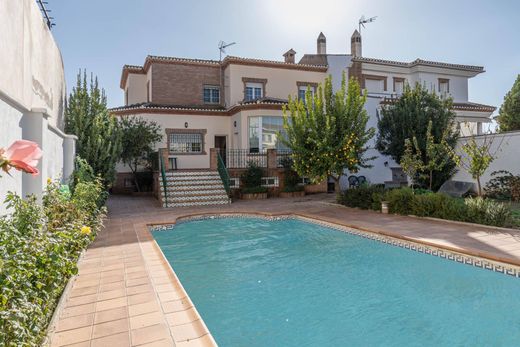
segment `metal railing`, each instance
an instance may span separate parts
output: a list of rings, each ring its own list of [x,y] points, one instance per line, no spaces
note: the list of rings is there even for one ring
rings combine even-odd
[[[220,176],[227,194],[229,197],[230,195],[230,179],[228,171],[220,153],[221,152],[217,152],[217,170]]]
[[[258,166],[258,167],[265,168],[267,167],[267,153],[265,150],[256,152],[252,152],[251,150],[247,149],[228,149],[226,152],[226,160],[227,168],[247,168],[250,162],[251,162]]]
[[[276,155],[277,167],[279,168],[283,168],[287,166],[291,167],[292,155],[292,151],[289,149],[279,149],[276,151],[277,157]]]

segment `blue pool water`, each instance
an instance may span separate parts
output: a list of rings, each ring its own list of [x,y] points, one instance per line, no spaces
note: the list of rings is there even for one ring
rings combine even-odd
[[[221,346],[498,346],[520,346],[520,279],[389,245],[298,220],[269,221],[253,218],[229,218],[193,221],[179,224],[170,230],[153,232],[154,236],[217,342]]]

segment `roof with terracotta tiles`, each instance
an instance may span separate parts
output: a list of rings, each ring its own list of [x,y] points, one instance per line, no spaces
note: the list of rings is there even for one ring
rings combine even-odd
[[[486,112],[488,113],[496,111],[496,107],[488,105],[471,102],[453,102],[452,107],[453,110],[465,111]],[[390,105],[395,103],[399,98],[385,98],[379,103],[385,105]]]
[[[478,66],[448,63],[431,61],[420,59],[419,58],[411,62],[404,62],[388,60],[374,58],[362,57],[353,57],[351,61],[355,61],[369,63],[385,65],[390,65],[410,68],[416,66],[428,66],[461,70],[476,72],[484,72],[484,68],[482,66]]]

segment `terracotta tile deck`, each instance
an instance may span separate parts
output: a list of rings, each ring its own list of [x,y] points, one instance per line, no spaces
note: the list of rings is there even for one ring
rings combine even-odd
[[[409,217],[388,215],[331,205],[334,196],[324,194],[292,199],[273,199],[257,201],[239,201],[227,206],[161,209],[155,199],[147,197],[113,196],[108,200],[109,216],[104,228],[79,262],[79,273],[66,292],[49,335],[51,346],[213,346],[214,342],[169,265],[163,258],[148,229],[147,224],[173,223],[180,216],[200,213],[239,212],[277,214],[297,214],[364,230],[397,236],[520,265],[520,232]]]

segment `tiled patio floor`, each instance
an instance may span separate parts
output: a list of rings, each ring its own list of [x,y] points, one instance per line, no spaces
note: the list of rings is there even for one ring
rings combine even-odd
[[[212,345],[212,339],[203,322],[199,320],[195,310],[160,253],[147,228],[147,224],[174,222],[177,217],[184,215],[209,212],[241,212],[282,214],[297,213],[301,215],[365,230],[395,235],[450,248],[461,250],[520,265],[520,232],[400,216],[388,215],[331,205],[334,196],[323,194],[291,199],[274,199],[255,201],[239,201],[227,206],[162,209],[156,200],[148,197],[113,196],[108,200],[109,216],[105,228],[86,252],[79,264],[79,273],[66,294],[51,334],[51,346],[58,346],[205,346]]]

